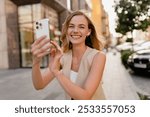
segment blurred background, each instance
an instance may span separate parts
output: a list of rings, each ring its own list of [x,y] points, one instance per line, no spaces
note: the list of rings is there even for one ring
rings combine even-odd
[[[34,36],[34,28],[33,24],[36,20],[44,18],[49,18],[50,22],[50,38],[61,44],[60,40],[62,24],[69,13],[76,10],[80,10],[86,13],[91,19],[96,27],[99,39],[103,42],[104,46],[103,50],[106,54],[107,60],[103,77],[103,86],[107,99],[149,99],[150,93],[150,24],[150,0],[1,0],[0,3],[0,71],[0,99],[61,99],[62,93],[61,95],[62,89],[58,85],[57,81],[55,81],[45,89],[42,91],[37,91],[33,88],[31,78],[32,56],[30,49],[35,37]],[[47,67],[48,61],[48,56],[43,58],[41,64],[41,68]],[[52,93],[51,92],[57,89],[57,91]]]

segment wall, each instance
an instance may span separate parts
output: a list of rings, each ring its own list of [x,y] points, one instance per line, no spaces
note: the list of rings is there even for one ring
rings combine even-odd
[[[5,0],[0,0],[0,27],[1,25],[0,32],[0,70],[2,68],[6,69],[4,68],[8,68],[9,64],[8,66],[8,51],[7,47],[8,49],[7,45],[7,41],[6,28],[6,22],[5,7]]]
[[[19,48],[20,50],[19,45],[19,34],[18,19],[18,15],[17,6],[15,4],[8,0],[6,0],[5,4],[6,8],[5,7],[6,11],[6,20],[7,34],[7,38],[8,42],[7,42],[9,46],[8,47],[8,58],[9,68],[19,68],[20,66],[20,57]]]
[[[98,0],[94,1],[96,0],[91,0],[92,4],[92,20],[94,24],[96,27],[96,28],[99,38],[102,34],[102,18],[101,20],[102,14],[102,4],[101,0]]]

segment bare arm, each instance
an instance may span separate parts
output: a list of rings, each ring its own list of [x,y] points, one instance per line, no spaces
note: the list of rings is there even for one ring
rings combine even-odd
[[[54,77],[50,70],[49,69],[49,68],[44,69],[46,70],[41,71],[40,66],[41,65],[37,64],[36,65],[35,64],[33,68],[32,66],[32,81],[35,88],[35,89],[40,90],[38,89],[42,89],[47,86],[47,83],[48,85],[51,80],[52,82],[53,77]]]
[[[44,72],[41,72],[40,65],[40,64],[42,57],[43,57],[48,54],[50,53],[46,51],[49,47],[50,49],[50,45],[47,45],[48,42],[49,44],[49,38],[48,40],[44,38],[46,37],[44,36],[40,38],[35,41],[32,45],[31,51],[33,55],[33,59],[32,74],[32,78],[33,84],[35,88],[35,89],[40,90],[38,89],[43,89],[53,78],[54,76],[48,67]],[[48,46],[45,46],[46,45]]]
[[[91,99],[96,90],[97,89],[102,78],[103,73],[106,59],[106,57],[103,53],[99,52],[101,53],[96,54],[92,63],[91,69],[88,76],[86,81],[82,89],[81,87],[80,87],[71,82],[63,73],[59,71],[59,72],[54,73],[56,77],[64,89],[70,96],[71,97],[75,99]]]

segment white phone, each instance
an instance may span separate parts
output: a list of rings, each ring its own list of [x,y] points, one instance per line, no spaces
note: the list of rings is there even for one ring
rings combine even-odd
[[[34,23],[35,29],[35,31],[36,39],[40,38],[40,37],[45,35],[47,39],[50,39],[50,35],[49,24],[49,19],[41,19],[39,20]]]
[[[50,39],[50,32],[49,25],[50,27],[49,23],[49,19],[45,18],[47,19],[41,19],[35,22],[34,22],[35,36],[36,36],[35,39],[41,38],[40,37],[45,35],[46,37],[46,39]],[[48,50],[49,52],[49,49]]]

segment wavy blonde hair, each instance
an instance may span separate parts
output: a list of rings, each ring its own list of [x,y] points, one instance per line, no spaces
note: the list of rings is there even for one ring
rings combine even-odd
[[[89,16],[86,16],[83,12],[79,11],[74,11],[76,12],[71,13],[66,19],[63,25],[62,29],[62,33],[61,38],[63,50],[64,52],[68,52],[71,48],[72,50],[72,43],[68,41],[66,36],[69,24],[71,20],[74,16],[81,15],[85,17],[87,19],[88,23],[88,28],[92,30],[91,31],[90,35],[86,37],[85,44],[86,45],[92,48],[94,48],[98,50],[101,50],[103,46],[101,41],[98,39],[97,35],[96,30],[93,23],[92,22],[88,17]]]

